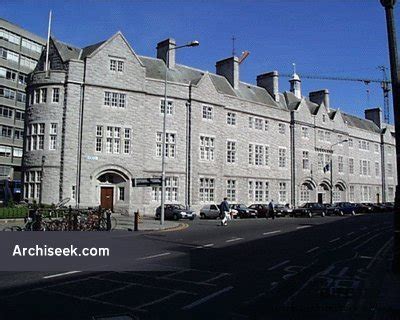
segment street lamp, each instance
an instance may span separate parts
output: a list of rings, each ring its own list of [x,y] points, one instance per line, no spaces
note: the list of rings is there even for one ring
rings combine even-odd
[[[380,0],[381,4],[385,8],[388,38],[389,52],[391,71],[391,78],[393,97],[394,120],[395,130],[397,174],[397,182],[395,198],[394,227],[393,258],[392,269],[394,273],[400,274],[400,188],[399,184],[400,180],[400,116],[400,80],[397,49],[396,32],[393,10],[397,0]]]
[[[165,63],[166,63],[165,75],[164,90],[165,88],[164,95],[164,108],[163,123],[162,146],[162,173],[161,180],[162,184],[161,199],[161,205],[160,224],[162,225],[164,224],[165,198],[165,154],[166,130],[166,126],[167,104],[168,106],[167,99],[167,79],[169,68],[168,60],[169,58],[169,51],[187,47],[194,47],[199,46],[199,41],[192,41],[184,45],[172,47],[171,48],[167,48],[166,53]]]
[[[344,140],[339,141],[331,145],[331,150],[330,167],[330,182],[331,186],[330,193],[330,203],[332,206],[333,202],[333,147],[337,145],[341,144],[345,142],[348,142],[348,139],[344,139]]]

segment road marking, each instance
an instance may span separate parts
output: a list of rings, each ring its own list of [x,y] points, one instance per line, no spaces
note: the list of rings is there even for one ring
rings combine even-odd
[[[233,238],[235,239],[226,240],[226,242],[232,242],[241,240],[244,238]]]
[[[307,253],[310,253],[314,251],[319,249],[318,245],[317,247],[315,247],[307,251]]]
[[[356,232],[351,232],[347,234],[349,236],[355,233]]]
[[[139,258],[136,260],[142,260],[155,258],[163,256],[169,255],[172,253],[166,252],[164,253],[158,254],[145,257]]]
[[[304,225],[306,226],[299,226],[295,229],[300,229],[312,227],[308,225]]]
[[[356,246],[352,249],[356,250],[360,249],[359,248],[363,246],[367,243],[371,241],[373,239],[381,235],[383,233],[381,232],[378,233],[371,237],[366,240],[360,244]]]
[[[80,273],[82,271],[70,271],[68,272],[57,274],[46,276],[43,277],[43,279],[48,279],[62,276],[76,273]]]
[[[326,275],[330,273],[335,267],[336,266],[332,265],[326,269],[321,273],[319,274],[323,275]]]
[[[281,232],[281,230],[277,230],[273,231],[264,233],[262,234],[265,235],[273,234]]]
[[[269,268],[268,271],[271,271],[276,269],[279,268],[279,267],[284,265],[290,262],[290,260],[285,260],[287,261],[284,261],[276,265]]]
[[[388,247],[393,240],[393,237],[391,237],[377,252],[373,258],[367,266],[366,268],[368,271],[377,259],[380,254]]]
[[[211,247],[215,245],[212,243],[208,244],[202,246],[204,247]]]
[[[336,238],[332,240],[329,241],[329,243],[332,243],[337,241],[341,239],[339,236],[338,238]]]
[[[374,259],[372,257],[368,256],[361,256],[358,258],[363,259]]]
[[[230,287],[227,287],[214,293],[200,299],[190,304],[183,307],[182,310],[189,310],[219,295],[229,291],[233,289],[233,286],[228,286]]]

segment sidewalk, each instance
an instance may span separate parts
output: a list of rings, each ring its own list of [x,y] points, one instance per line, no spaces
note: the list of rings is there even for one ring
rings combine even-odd
[[[381,289],[380,294],[378,298],[377,304],[377,308],[375,311],[375,320],[400,320],[400,274],[394,274],[390,269],[385,276],[383,280]]]

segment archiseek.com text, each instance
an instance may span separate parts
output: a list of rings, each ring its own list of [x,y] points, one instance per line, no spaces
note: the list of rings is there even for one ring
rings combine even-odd
[[[60,257],[106,257],[110,256],[110,248],[98,248],[94,247],[88,248],[86,247],[81,249],[72,245],[68,247],[53,247],[45,245],[36,245],[32,247],[22,247],[19,245],[15,245],[12,254],[13,257],[30,257],[53,257],[51,256]]]

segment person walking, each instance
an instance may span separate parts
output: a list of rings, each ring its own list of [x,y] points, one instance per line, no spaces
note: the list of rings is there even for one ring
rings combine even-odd
[[[220,208],[220,212],[221,224],[222,226],[226,226],[227,224],[227,216],[229,213],[229,205],[227,201],[227,200],[226,196],[222,202],[221,201]]]
[[[273,199],[272,199],[269,204],[268,208],[268,212],[269,216],[273,219],[275,219],[275,210],[274,206]]]

